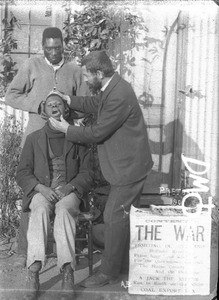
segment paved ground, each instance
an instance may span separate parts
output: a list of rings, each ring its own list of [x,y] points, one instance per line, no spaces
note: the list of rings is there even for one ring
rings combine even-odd
[[[128,294],[128,290],[126,287],[128,280],[128,275],[121,275],[117,283],[112,285],[107,285],[101,288],[91,289],[84,289],[78,284],[89,275],[86,258],[81,258],[79,263],[76,268],[75,275],[75,292],[73,296],[63,299],[60,291],[61,281],[61,277],[58,269],[56,265],[56,258],[52,257],[49,257],[45,266],[40,273],[40,277],[41,291],[38,298],[40,300],[74,300],[150,300],[216,300],[215,295],[216,294],[215,287],[217,272],[217,265],[215,265],[215,260],[211,262],[211,294],[207,296],[164,296],[132,295]],[[5,251],[1,245],[0,258],[0,300],[24,300],[25,290],[25,285],[26,269],[18,268],[14,268],[15,255],[13,255],[13,250],[10,245],[6,245]],[[101,264],[101,254],[97,252],[94,256],[94,270]],[[216,245],[212,248],[212,257],[217,257],[218,253]]]
[[[74,295],[67,298],[62,298],[60,290],[61,278],[56,265],[56,258],[49,258],[45,267],[41,270],[40,275],[41,291],[38,298],[40,300],[58,300],[66,299],[73,300],[71,299],[80,300],[153,300],[213,300],[215,294],[213,293],[208,296],[168,296],[151,296],[129,295],[125,286],[128,279],[128,275],[124,275],[120,277],[118,283],[111,285],[107,285],[101,288],[95,289],[83,289],[79,284],[82,280],[88,276],[88,271],[86,258],[82,258],[76,269],[75,276],[75,291]],[[26,270],[24,269],[14,267],[15,256],[14,255],[1,259],[0,264],[0,300],[23,300],[25,292],[25,282]],[[100,266],[101,254],[94,254],[94,268]]]
[[[86,258],[82,258],[77,266],[75,274],[75,296],[68,299],[86,300],[99,299],[131,299],[128,294],[126,289],[121,286],[121,282],[126,282],[128,278],[125,275],[121,277],[117,284],[98,289],[84,289],[78,284],[89,275]],[[26,270],[21,268],[14,268],[15,255],[2,258],[0,262],[0,300],[23,300],[25,292],[25,284]],[[40,277],[41,291],[38,298],[40,300],[46,300],[48,299],[57,300],[61,299],[60,289],[61,283],[61,276],[56,265],[56,258],[49,257],[45,267],[40,271]],[[96,253],[94,256],[94,269],[100,265],[101,255]]]

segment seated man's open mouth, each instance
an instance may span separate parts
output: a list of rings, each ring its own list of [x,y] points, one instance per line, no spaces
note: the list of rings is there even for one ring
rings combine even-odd
[[[58,120],[60,120],[61,112],[58,110],[53,110],[52,113],[52,117]]]

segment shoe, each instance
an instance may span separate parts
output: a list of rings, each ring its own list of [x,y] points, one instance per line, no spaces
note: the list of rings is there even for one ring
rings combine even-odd
[[[37,291],[38,292],[40,288],[39,277],[39,272],[41,268],[41,261],[35,261],[28,269],[27,274],[26,285],[26,289],[27,291],[25,299],[36,299],[37,295]]]
[[[14,267],[19,268],[24,268],[26,267],[26,263],[27,257],[25,254],[17,254],[15,258]]]
[[[112,277],[114,276],[107,275],[99,271],[98,272],[89,277],[80,283],[80,286],[87,288],[92,287],[99,287],[103,286],[107,284],[114,284],[118,282],[118,281],[117,277]]]
[[[42,262],[40,261],[36,261],[31,265],[30,266],[28,269],[29,270],[33,272],[33,273],[38,272],[38,274],[42,266]]]
[[[74,290],[74,272],[72,268],[70,263],[64,265],[61,271],[62,275],[62,281],[61,288],[63,292],[73,292]]]

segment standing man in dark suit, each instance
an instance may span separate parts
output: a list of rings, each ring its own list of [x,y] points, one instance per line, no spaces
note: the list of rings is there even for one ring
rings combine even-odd
[[[100,89],[101,93],[97,96],[85,97],[65,97],[68,103],[72,109],[89,113],[97,112],[97,120],[95,124],[87,127],[78,127],[69,125],[62,117],[60,122],[50,117],[51,124],[57,129],[65,133],[68,140],[79,143],[97,143],[98,147],[98,155],[102,172],[105,178],[111,185],[110,193],[104,211],[104,221],[105,225],[104,246],[105,246],[100,269],[97,273],[85,280],[82,285],[86,287],[98,287],[113,282],[118,276],[121,271],[123,260],[128,249],[129,241],[129,213],[131,205],[138,206],[145,180],[153,165],[146,128],[143,116],[135,94],[130,84],[121,78],[119,74],[114,71],[111,61],[105,51],[95,51],[88,54],[82,61],[82,69],[85,80],[94,91]]]

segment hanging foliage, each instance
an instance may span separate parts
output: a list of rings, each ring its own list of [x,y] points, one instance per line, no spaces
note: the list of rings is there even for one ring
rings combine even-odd
[[[64,39],[66,46],[66,52],[67,56],[71,59],[76,57],[80,60],[86,54],[91,51],[96,50],[108,50],[109,42],[111,40],[115,40],[118,35],[120,31],[120,27],[111,14],[111,12],[107,9],[105,5],[101,6],[93,6],[89,5],[84,7],[83,11],[71,13],[71,9],[66,9],[67,13],[67,18],[64,23],[64,27],[65,35]]]
[[[140,18],[130,12],[130,9],[126,8],[124,12],[124,6],[107,5],[104,1],[104,3],[94,5],[91,3],[84,5],[82,10],[72,12],[71,8],[66,8],[67,17],[64,23],[64,39],[66,47],[65,52],[67,59],[71,60],[76,58],[80,62],[83,57],[88,53],[95,50],[106,50],[112,59],[114,59],[116,64],[122,59],[118,53],[118,55],[113,53],[113,45],[121,38],[127,37],[130,41],[128,46],[129,50],[135,46],[135,40],[139,33],[139,30],[147,31],[147,28],[142,23]],[[134,66],[134,58],[127,57],[127,61],[130,66]]]
[[[8,236],[15,236],[19,223],[19,212],[15,204],[21,197],[21,190],[18,186],[15,179],[15,174],[18,163],[21,150],[20,145],[23,132],[23,129],[20,123],[16,121],[14,116],[9,116],[5,110],[5,117],[0,124],[0,134],[1,138],[0,149],[0,167],[1,171],[0,180],[0,223],[1,237]],[[8,8],[6,3],[5,10],[5,17],[2,21],[3,26],[2,33],[3,38],[0,41],[0,97],[4,97],[6,91],[8,86],[16,74],[16,63],[12,57],[12,51],[17,48],[17,41],[13,36],[14,30],[16,26],[20,28],[19,22],[12,12],[8,13]],[[4,101],[0,101],[1,102],[4,106]],[[0,109],[4,109],[1,106]]]
[[[5,14],[5,18],[2,20],[3,28],[3,37],[0,41],[0,97],[4,96],[8,86],[16,74],[17,70],[16,67],[16,63],[13,59],[11,55],[12,51],[17,48],[17,41],[13,36],[14,29],[16,26],[20,28],[19,20],[16,18],[12,12],[10,12],[10,16],[8,16],[8,13]],[[6,8],[6,12],[7,12],[7,7]]]
[[[18,121],[16,121],[14,116],[6,115],[5,119],[0,124],[0,134],[1,138],[0,149],[0,167],[1,171],[0,178],[0,209],[1,223],[0,225],[1,231],[5,233],[10,236],[14,236],[19,223],[19,213],[15,204],[17,200],[21,199],[21,190],[18,186],[16,182],[15,176],[16,170],[18,164],[21,151],[20,145],[23,133],[22,126]]]

